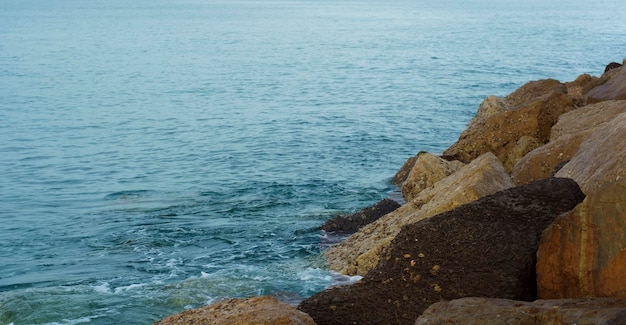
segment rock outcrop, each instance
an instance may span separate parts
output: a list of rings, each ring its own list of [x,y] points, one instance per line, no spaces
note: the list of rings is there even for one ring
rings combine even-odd
[[[511,178],[518,185],[545,178],[550,177],[558,166],[570,160],[576,155],[584,155],[584,151],[579,151],[580,144],[593,133],[602,130],[607,124],[626,111],[626,101],[608,101],[582,107],[559,116],[559,121],[552,127],[550,141],[546,144],[530,152],[516,163],[511,172]],[[619,152],[624,149],[619,147],[619,139],[613,139],[611,147],[603,148],[605,157],[615,157],[611,150]],[[596,159],[601,165],[608,160]],[[586,148],[593,148],[593,145],[587,145]],[[619,133],[613,136],[620,136]]]
[[[556,216],[575,207],[584,197],[577,184],[569,179],[551,178],[492,194],[447,212],[404,226],[393,241],[378,265],[360,281],[350,286],[329,289],[304,300],[298,308],[311,315],[317,324],[413,324],[418,316],[431,304],[438,301],[470,296],[496,297],[513,299],[532,300],[536,299],[535,278],[536,252],[541,232],[551,223]]]
[[[555,80],[547,79],[528,83],[504,99],[512,109],[492,115],[484,120],[478,120],[463,132],[456,143],[446,150],[443,154],[447,159],[455,159],[466,163],[487,152],[491,152],[499,158],[507,171],[511,170],[515,163],[528,152],[543,144],[547,143],[550,137],[550,129],[557,121],[560,115],[575,108],[575,103],[573,97],[567,93],[567,89],[565,85]]]
[[[395,210],[400,207],[400,204],[390,199],[383,199],[374,205],[363,209],[355,213],[347,215],[340,215],[332,218],[325,222],[321,229],[327,232],[337,232],[347,234],[354,233],[364,226]]]
[[[591,194],[572,211],[559,217],[543,234],[537,255],[538,296],[544,299],[590,297],[626,297],[626,177],[607,185],[598,191]]]
[[[311,317],[292,306],[280,302],[273,297],[265,296],[260,296],[247,299],[229,299],[218,302],[202,308],[189,310],[170,316],[154,324],[157,325],[203,325],[207,324],[224,325],[246,325],[250,324],[263,325],[316,325]]]
[[[496,157],[492,153],[487,153],[463,167],[453,174],[436,183],[431,187],[420,192],[418,196],[408,203],[391,213],[364,227],[344,241],[328,250],[326,256],[331,269],[347,275],[364,275],[377,265],[384,251],[389,245],[402,226],[424,219],[473,201],[479,198],[513,186],[512,181]]]
[[[579,184],[584,192],[588,194],[598,189],[606,184],[620,179],[626,177],[626,113],[621,113],[609,122],[605,123],[583,141],[574,157],[557,172],[554,176],[572,178]]]
[[[459,299],[445,302],[439,302],[432,305],[416,320],[415,325],[544,325],[570,325],[574,324],[619,325],[626,324],[626,299],[606,298],[586,299],[540,300],[532,302],[527,302],[504,299],[474,298]]]
[[[408,202],[414,199],[422,191],[430,187],[442,179],[452,174],[462,167],[464,164],[458,161],[448,161],[427,152],[421,152],[416,156],[416,160],[401,188],[404,199]]]
[[[602,84],[590,90],[587,94],[587,103],[593,103],[610,100],[621,100],[626,99],[626,69],[622,66],[613,66],[613,68],[605,71],[601,78],[607,81]]]

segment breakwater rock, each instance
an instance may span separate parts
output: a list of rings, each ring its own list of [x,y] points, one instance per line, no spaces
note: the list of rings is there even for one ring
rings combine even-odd
[[[578,323],[623,324],[626,319],[626,234],[626,67],[612,63],[599,78],[586,74],[566,83],[551,79],[532,81],[505,97],[490,96],[479,106],[477,114],[456,142],[440,155],[423,152],[409,158],[392,180],[401,190],[406,203],[382,216],[378,208],[361,211],[354,216],[329,222],[328,227],[340,226],[344,221],[358,221],[345,227],[354,234],[325,252],[330,269],[348,275],[361,275],[363,279],[350,285],[329,288],[301,302],[298,309],[312,317],[316,324],[567,324]],[[252,309],[236,316],[245,320],[256,312]]]

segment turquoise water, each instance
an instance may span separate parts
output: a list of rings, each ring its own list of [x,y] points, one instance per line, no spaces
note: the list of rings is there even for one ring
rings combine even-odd
[[[456,140],[483,98],[491,94],[506,95],[527,81],[550,77],[569,82],[581,73],[600,74],[607,63],[626,58],[626,11],[621,2],[535,1],[513,4],[504,1],[260,0],[236,1],[148,0],[0,0],[0,324],[148,324],[169,314],[224,298],[266,294],[293,303],[344,279],[328,271],[320,254],[321,224],[333,215],[355,211],[390,195],[390,179],[406,158],[421,150],[439,153]]]

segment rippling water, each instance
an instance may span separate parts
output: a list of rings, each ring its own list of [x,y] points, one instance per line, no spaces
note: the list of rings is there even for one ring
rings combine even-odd
[[[320,254],[321,224],[334,214],[352,212],[385,197],[394,189],[388,182],[406,158],[421,150],[439,153],[455,141],[485,95],[506,95],[527,81],[550,77],[569,82],[581,73],[600,74],[607,63],[626,58],[625,8],[616,1],[585,2],[533,1],[514,5],[494,0],[471,1],[287,0],[134,0],[1,0],[0,17],[0,324],[148,324],[169,314],[224,298],[266,294],[294,303],[342,279],[328,271]]]

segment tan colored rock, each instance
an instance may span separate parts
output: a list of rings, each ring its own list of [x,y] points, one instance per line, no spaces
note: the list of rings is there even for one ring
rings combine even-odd
[[[587,103],[586,94],[592,89],[606,82],[606,80],[601,78],[595,77],[588,74],[583,74],[578,77],[575,81],[571,82],[566,82],[565,85],[567,89],[567,93],[571,95],[574,99],[576,106],[585,106]]]
[[[504,98],[504,99],[509,105],[511,109],[515,110],[524,106],[540,97],[554,93],[557,94],[563,94],[567,93],[566,85],[554,79],[544,79],[542,80],[532,81],[528,82]]]
[[[551,81],[548,86],[552,87],[544,91],[535,87],[524,86],[525,92],[510,94],[511,101],[523,103],[517,106],[511,105],[515,109],[495,114],[483,121],[478,121],[474,123],[462,133],[457,142],[442,154],[448,158],[468,162],[480,155],[487,152],[492,152],[500,159],[506,170],[510,171],[520,157],[520,153],[511,153],[517,151],[530,150],[539,145],[547,143],[550,137],[551,127],[557,122],[560,115],[574,109],[574,102],[572,97],[565,93],[565,86],[556,87]],[[538,97],[530,98],[535,92],[542,93],[555,87],[562,92],[552,91]],[[536,140],[532,146],[528,146],[529,142],[523,143],[519,142],[522,137],[528,137]]]
[[[591,194],[573,210],[558,217],[552,225],[543,232],[537,255],[537,277],[539,297],[544,299],[589,297],[593,296],[626,297],[626,178],[622,178],[618,181],[607,185],[598,191]]]
[[[606,184],[626,177],[626,113],[621,113],[609,122],[603,124],[599,127],[582,142],[578,150],[572,159],[557,172],[555,176],[560,177],[572,178],[579,184],[584,193],[588,195]]]
[[[596,104],[585,106],[561,115],[558,122],[552,128],[550,142],[532,151],[519,160],[511,170],[511,177],[516,185],[525,184],[537,180],[549,177],[554,174],[556,167],[572,159],[578,150],[581,143],[598,128],[602,128],[605,123],[609,122],[620,114],[626,112],[626,101],[604,101]]]
[[[470,121],[470,126],[478,122],[483,121],[488,118],[498,113],[503,112],[510,110],[510,107],[507,101],[502,98],[492,95],[486,98],[479,106],[476,116]]]
[[[402,186],[402,192],[404,199],[408,202],[414,198],[423,190],[431,186],[442,179],[452,174],[464,165],[464,164],[458,161],[448,161],[427,152],[420,152],[417,157],[415,162]]]
[[[626,100],[618,100],[616,101],[606,101],[585,106],[566,113],[560,116],[558,122],[552,127],[551,132],[550,141],[554,141],[564,135],[569,134],[574,134],[593,129],[603,124],[612,120],[620,114],[626,112]]]
[[[609,100],[622,100],[626,99],[626,69],[623,66],[610,70],[602,75],[602,79],[607,80],[603,84],[592,89],[587,94],[587,102],[592,103]]]
[[[218,302],[202,308],[189,310],[167,317],[160,321],[155,323],[155,325],[177,325],[181,324],[190,325],[249,325],[253,324],[258,325],[315,325],[313,319],[305,313],[288,304],[282,303],[272,297],[266,296],[259,296],[246,299],[229,299]]]
[[[549,300],[540,300],[529,302],[504,299],[470,297],[432,304],[416,321],[414,325],[543,325],[557,325],[588,324],[621,325],[626,324],[626,300],[613,298],[577,299]]]
[[[501,164],[493,154],[486,153],[460,169],[455,173],[436,183],[431,187],[420,192],[417,197],[393,212],[364,227],[344,241],[337,245],[330,248],[326,253],[329,266],[332,270],[349,275],[364,275],[370,270],[377,265],[384,251],[403,226],[435,215],[476,200],[484,196],[512,187],[513,183]]]
[[[396,186],[400,186],[404,183],[408,176],[419,155],[421,152],[415,156],[409,157],[405,162],[403,165],[397,172],[392,179],[392,183],[396,185]]]

